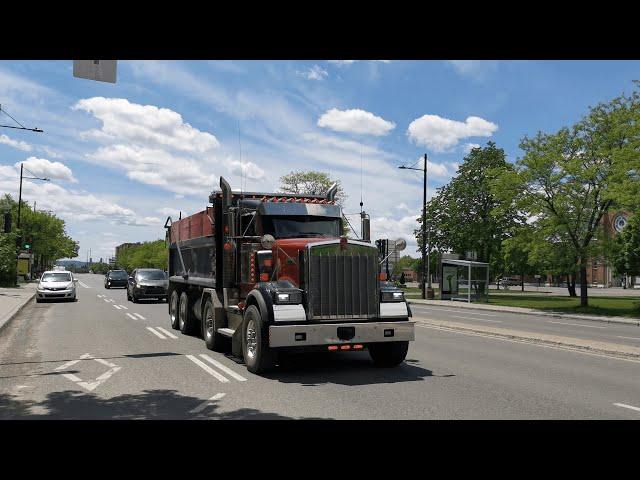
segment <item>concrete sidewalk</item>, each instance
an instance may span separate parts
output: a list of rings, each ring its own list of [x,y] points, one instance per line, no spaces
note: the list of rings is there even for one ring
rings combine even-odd
[[[10,322],[27,303],[35,297],[38,282],[32,282],[30,283],[21,284],[16,288],[0,288],[0,331],[10,323]]]
[[[465,302],[444,300],[407,299],[408,303],[422,304],[431,306],[452,307],[467,309],[485,310],[542,316],[546,316],[558,318],[564,318],[622,324],[640,326],[640,318],[635,319],[619,317],[567,314],[559,312],[547,311],[518,307],[511,307],[473,303],[469,304]]]

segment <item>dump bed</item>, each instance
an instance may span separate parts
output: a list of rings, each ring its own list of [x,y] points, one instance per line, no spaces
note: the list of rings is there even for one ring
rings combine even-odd
[[[206,209],[177,221],[173,222],[170,228],[170,243],[173,244],[177,241],[183,241],[201,237],[213,236],[214,232],[213,225],[214,211],[213,207],[207,207]]]

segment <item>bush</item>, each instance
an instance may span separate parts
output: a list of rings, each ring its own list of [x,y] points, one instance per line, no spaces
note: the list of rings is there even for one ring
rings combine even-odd
[[[17,237],[15,233],[10,233],[6,234],[0,234],[0,287],[11,287],[16,286],[17,272],[17,259],[16,239]]]

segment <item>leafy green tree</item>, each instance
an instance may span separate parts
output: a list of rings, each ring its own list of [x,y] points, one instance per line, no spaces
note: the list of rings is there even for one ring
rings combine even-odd
[[[16,285],[17,271],[17,252],[16,243],[17,235],[14,233],[4,233],[0,235],[0,287],[11,287]]]
[[[635,214],[629,220],[628,224],[620,234],[616,236],[612,243],[612,262],[615,272],[620,275],[625,274],[629,276],[640,276],[640,214]]]
[[[524,275],[532,275],[540,272],[540,266],[531,252],[535,247],[536,239],[536,232],[533,226],[528,224],[524,224],[514,230],[513,235],[503,241],[501,250],[502,258],[502,271],[511,274],[516,274],[521,276],[521,290],[524,291]]]
[[[468,251],[476,251],[480,261],[491,262],[499,256],[502,242],[516,226],[523,223],[523,219],[516,210],[499,208],[501,200],[493,192],[491,186],[493,181],[504,172],[510,172],[514,169],[506,160],[503,149],[497,148],[494,142],[488,142],[486,147],[473,149],[465,158],[456,175],[450,182],[437,190],[437,194],[427,204],[427,242],[431,249],[441,252],[452,251],[458,253],[464,253]],[[420,248],[422,244],[421,226],[414,231]],[[421,217],[417,221],[421,225]]]
[[[590,108],[586,116],[570,128],[563,128],[555,134],[538,133],[534,138],[525,137],[519,146],[525,154],[516,162],[516,169],[505,171],[495,183],[494,193],[501,198],[513,200],[517,209],[536,217],[539,225],[548,232],[552,232],[553,244],[562,244],[568,258],[576,260],[580,272],[581,290],[581,307],[588,306],[586,266],[594,249],[593,245],[605,213],[614,208],[637,205],[640,188],[640,94],[635,90],[630,96],[622,95],[610,101]]]
[[[129,272],[137,268],[158,268],[163,270],[167,270],[168,256],[166,245],[164,240],[157,240],[150,242],[144,242],[139,245],[133,245],[121,251],[116,258],[116,263],[118,267],[124,269]]]

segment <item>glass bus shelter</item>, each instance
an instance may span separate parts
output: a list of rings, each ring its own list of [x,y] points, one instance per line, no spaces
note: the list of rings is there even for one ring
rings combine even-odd
[[[447,259],[442,259],[440,263],[440,299],[445,300],[475,302],[488,302],[489,268],[488,263],[467,260]]]

